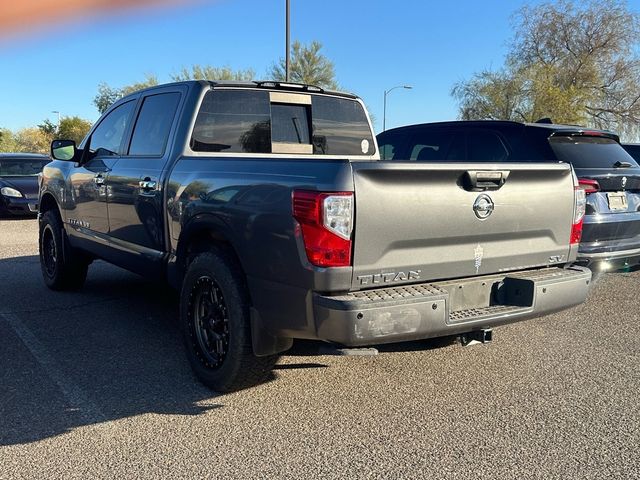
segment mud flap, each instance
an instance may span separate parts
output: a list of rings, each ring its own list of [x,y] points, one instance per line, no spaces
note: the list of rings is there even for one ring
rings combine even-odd
[[[293,338],[284,338],[275,336],[263,327],[262,321],[258,312],[255,308],[251,307],[250,311],[251,321],[251,326],[252,344],[254,355],[259,357],[272,355],[284,352],[292,347],[293,343]]]

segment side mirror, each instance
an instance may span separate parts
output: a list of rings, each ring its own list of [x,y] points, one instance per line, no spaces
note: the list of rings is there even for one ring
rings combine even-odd
[[[57,160],[68,161],[73,160],[76,156],[77,150],[76,146],[75,141],[71,140],[54,140],[51,144],[51,157]]]

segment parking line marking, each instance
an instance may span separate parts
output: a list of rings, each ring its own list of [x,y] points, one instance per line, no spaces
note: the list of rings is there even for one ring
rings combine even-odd
[[[82,389],[68,380],[57,363],[51,355],[47,352],[46,348],[35,336],[30,330],[16,315],[8,313],[0,313],[0,319],[3,319],[12,329],[20,339],[43,369],[48,376],[58,387],[71,406],[78,409],[78,413],[82,416],[85,422],[92,423],[104,422],[106,418],[99,408],[85,393]]]

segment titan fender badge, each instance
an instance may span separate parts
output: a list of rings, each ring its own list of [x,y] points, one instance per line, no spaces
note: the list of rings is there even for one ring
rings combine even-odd
[[[473,210],[477,218],[483,220],[489,217],[493,212],[495,207],[493,202],[491,198],[486,194],[480,194],[476,199],[473,205]]]

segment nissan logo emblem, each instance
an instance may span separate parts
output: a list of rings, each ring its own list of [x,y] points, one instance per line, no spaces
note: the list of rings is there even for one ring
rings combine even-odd
[[[473,210],[477,218],[483,220],[489,217],[492,213],[495,207],[493,202],[491,198],[486,194],[480,194],[476,199],[473,205]]]

